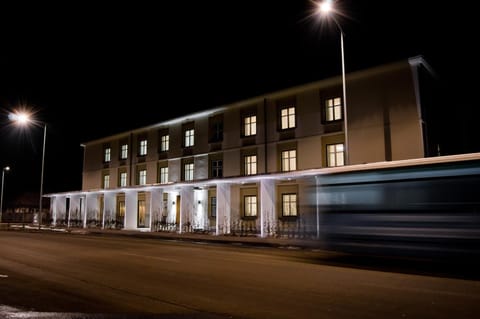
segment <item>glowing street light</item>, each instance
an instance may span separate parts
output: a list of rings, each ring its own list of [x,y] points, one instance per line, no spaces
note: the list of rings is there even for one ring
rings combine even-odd
[[[3,167],[2,174],[1,186],[0,205],[0,222],[2,221],[3,211],[3,200],[4,184],[5,172],[7,172],[11,169],[10,168],[9,166],[5,166],[7,167]]]
[[[47,123],[42,123],[44,128],[43,137],[42,163],[41,170],[40,190],[39,203],[38,226],[40,230],[42,221],[42,212],[43,188],[44,170],[45,154]],[[31,119],[31,114],[24,112],[17,112],[9,114],[9,119],[21,125],[27,125],[30,123],[40,123],[37,121]]]
[[[318,13],[322,16],[326,17],[330,17],[335,23],[340,31],[341,49],[342,76],[343,98],[343,108],[344,124],[345,144],[345,148],[344,152],[345,156],[345,164],[348,165],[349,163],[349,157],[348,136],[347,113],[346,85],[345,74],[344,49],[344,39],[343,41],[344,34],[343,30],[341,26],[335,17],[335,14],[338,14],[338,11],[336,11],[332,3],[332,0],[326,0],[317,4],[318,8]]]

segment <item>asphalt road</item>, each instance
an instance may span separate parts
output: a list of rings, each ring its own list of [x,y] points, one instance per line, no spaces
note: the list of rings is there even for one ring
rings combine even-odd
[[[322,257],[322,252],[210,244],[201,242],[191,243],[154,239],[55,233],[32,233],[17,231],[0,231],[0,317],[5,318],[159,318],[416,318],[480,318],[480,281],[448,277],[415,274],[333,265]]]

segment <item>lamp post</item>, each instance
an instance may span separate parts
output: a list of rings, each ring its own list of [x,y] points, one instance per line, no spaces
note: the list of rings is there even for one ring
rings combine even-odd
[[[2,173],[1,187],[0,204],[0,222],[2,221],[3,211],[3,200],[4,184],[5,172],[8,172],[10,169],[10,167],[8,166],[4,167],[3,166]]]
[[[43,188],[44,170],[45,154],[46,140],[47,124],[42,122],[43,126],[43,136],[42,153],[42,157],[40,187],[39,203],[38,224],[38,228],[41,229],[42,221],[42,210]],[[23,112],[17,112],[9,114],[9,118],[13,121],[22,125],[26,125],[31,122],[40,123],[37,121],[32,120],[30,114]]]
[[[344,130],[345,140],[344,152],[345,164],[348,165],[349,163],[349,153],[348,136],[347,113],[346,85],[345,74],[344,49],[344,33],[342,27],[332,13],[336,13],[332,5],[332,0],[326,0],[318,4],[318,10],[321,15],[330,16],[334,22],[337,26],[340,32],[341,52],[342,76],[343,105]]]

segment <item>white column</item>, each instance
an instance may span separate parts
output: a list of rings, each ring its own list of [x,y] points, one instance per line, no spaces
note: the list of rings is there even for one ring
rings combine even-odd
[[[223,183],[216,184],[217,207],[216,222],[216,235],[226,234],[230,234],[231,212],[231,185]]]
[[[194,208],[193,221],[193,225],[195,229],[200,229],[204,230],[206,227],[208,219],[208,207],[207,203],[208,199],[208,191],[203,189],[194,190]]]
[[[69,208],[67,225],[69,228],[71,225],[71,220],[77,220],[81,218],[80,205],[80,196],[76,195],[74,195],[70,197],[70,206]]]
[[[138,203],[138,192],[133,190],[127,190],[129,191],[125,191],[125,224],[124,229],[128,230],[137,229],[137,225]]]
[[[55,202],[53,214],[53,226],[56,226],[57,222],[57,220],[65,220],[67,215],[66,214],[66,196],[57,196]]]
[[[85,205],[86,207],[86,211],[84,221],[84,227],[86,228],[89,220],[93,220],[96,219],[100,208],[98,198],[99,198],[99,194],[95,193],[88,193],[86,196],[86,201]]]
[[[260,181],[260,217],[261,237],[265,237],[271,234],[272,229],[276,229],[277,220],[276,216],[275,201],[275,180],[265,179]]]

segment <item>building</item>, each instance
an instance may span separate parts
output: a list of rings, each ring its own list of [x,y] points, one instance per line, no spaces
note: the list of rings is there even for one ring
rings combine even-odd
[[[427,133],[426,121],[427,99],[423,93],[432,74],[428,65],[421,56],[407,60],[347,74],[347,124],[344,117],[341,77],[335,77],[267,94],[156,124],[85,143],[82,191],[48,194],[51,199],[51,212],[55,226],[112,228],[145,231],[202,232],[219,235],[225,234],[267,236],[280,235],[312,237],[318,236],[318,216],[315,203],[317,199],[311,191],[323,170],[333,167],[430,157],[431,141]],[[345,124],[348,128],[348,151],[345,147]]]

